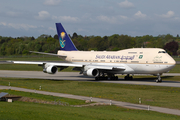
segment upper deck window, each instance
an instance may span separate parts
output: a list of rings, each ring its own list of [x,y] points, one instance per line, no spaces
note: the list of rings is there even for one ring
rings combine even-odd
[[[157,53],[168,53],[165,51],[160,51]]]

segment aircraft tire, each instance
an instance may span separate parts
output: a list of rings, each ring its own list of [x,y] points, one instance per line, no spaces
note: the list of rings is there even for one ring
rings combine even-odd
[[[157,79],[156,82],[157,83],[160,81]]]
[[[99,81],[99,77],[95,77],[96,82],[98,79]]]

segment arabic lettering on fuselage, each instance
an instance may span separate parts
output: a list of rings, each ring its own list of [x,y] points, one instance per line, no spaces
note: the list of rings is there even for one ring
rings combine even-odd
[[[115,59],[128,60],[133,60],[135,56],[136,55],[131,56],[127,56],[121,55],[123,56],[113,55],[96,55],[95,59]]]

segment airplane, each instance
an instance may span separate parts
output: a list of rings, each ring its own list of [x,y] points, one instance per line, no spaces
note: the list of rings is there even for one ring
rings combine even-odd
[[[51,55],[56,56],[68,62],[64,63],[54,62],[41,62],[19,61],[10,61],[16,64],[36,64],[43,67],[43,72],[51,74],[55,74],[58,70],[59,67],[60,71],[70,66],[74,67],[73,68],[72,70],[80,71],[80,74],[82,74],[86,76],[90,76],[95,78],[95,80],[118,80],[118,76],[115,75],[118,74],[122,74],[122,75],[126,74],[127,75],[123,78],[126,80],[132,80],[134,74],[147,74],[156,75],[157,77],[156,83],[157,82],[162,82],[161,75],[169,71],[174,67],[176,63],[174,59],[163,49],[157,48],[133,48],[116,51],[93,51],[95,50],[87,51],[79,51],[74,44],[66,32],[61,23],[56,23],[56,27],[59,39],[60,46],[60,50],[58,50],[57,54],[39,52],[31,51],[30,52],[41,54]]]

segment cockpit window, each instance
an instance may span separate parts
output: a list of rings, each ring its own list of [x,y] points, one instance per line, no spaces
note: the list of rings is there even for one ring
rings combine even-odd
[[[168,53],[165,51],[160,51],[157,53]]]

